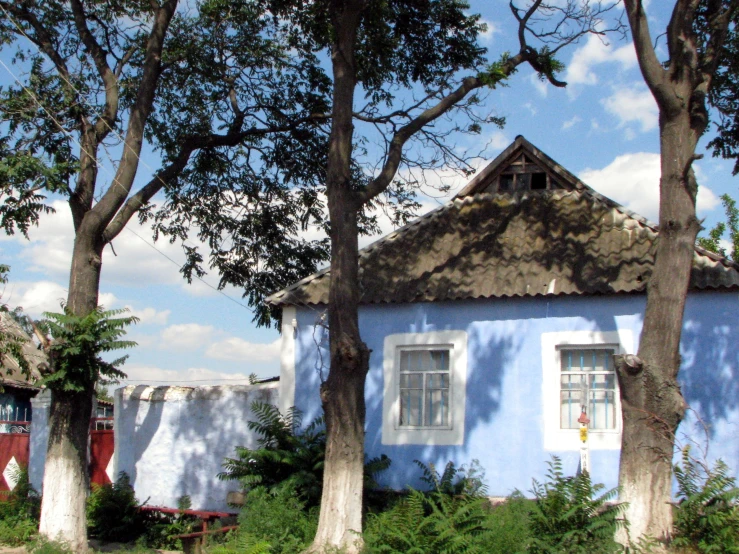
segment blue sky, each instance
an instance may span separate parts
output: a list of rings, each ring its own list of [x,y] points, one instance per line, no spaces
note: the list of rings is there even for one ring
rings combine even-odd
[[[460,145],[476,149],[488,145],[486,159],[491,160],[520,133],[595,189],[650,219],[657,220],[659,153],[656,106],[641,77],[630,40],[614,37],[606,43],[593,36],[563,52],[560,59],[568,65],[561,78],[570,84],[564,91],[540,82],[527,67],[511,78],[510,86],[490,92],[485,107],[508,121],[504,129],[488,127],[476,138],[460,137]],[[178,274],[178,263],[182,261],[181,246],[160,241],[152,248],[150,231],[134,222],[114,242],[115,256],[109,247],[104,254],[100,304],[110,308],[129,307],[142,321],[130,330],[130,338],[138,342],[123,370],[129,374],[129,383],[198,385],[244,383],[251,372],[265,378],[279,373],[279,335],[275,329],[256,329],[237,289],[215,292],[216,274],[189,285]],[[30,242],[21,237],[0,237],[0,260],[12,266],[9,282],[1,298],[11,306],[20,305],[34,317],[45,311],[57,311],[66,293],[73,238],[71,216],[63,200],[52,200],[57,211],[30,232]],[[706,157],[695,164],[700,185],[698,209],[709,227],[724,215],[718,197],[725,192],[737,196],[737,181],[731,175],[732,162],[711,157],[709,152],[699,149]],[[471,11],[481,13],[489,27],[481,43],[490,50],[489,59],[517,46],[507,2],[496,0],[472,1]],[[664,30],[669,13],[663,12],[666,2],[651,2],[653,36]],[[137,179],[143,183],[157,166],[156,156],[148,155]],[[452,196],[465,182],[442,172],[446,182],[453,182]],[[423,210],[433,209],[439,202],[426,196]],[[5,69],[0,67],[0,84],[12,79]],[[362,238],[363,245],[374,239]],[[386,223],[385,233],[393,228]]]

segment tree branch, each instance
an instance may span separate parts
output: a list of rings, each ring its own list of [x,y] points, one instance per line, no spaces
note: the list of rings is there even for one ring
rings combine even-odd
[[[94,37],[87,25],[87,19],[80,0],[70,0],[76,29],[86,49],[92,57],[99,75],[105,88],[105,106],[101,115],[95,123],[95,129],[98,142],[102,141],[112,129],[117,116],[119,99],[117,78],[107,62],[107,54]]]
[[[152,28],[147,44],[141,81],[134,104],[129,115],[129,122],[123,146],[123,152],[113,182],[102,198],[92,209],[99,218],[100,232],[105,228],[125,201],[131,189],[138,167],[140,154],[143,142],[144,127],[151,111],[160,73],[161,57],[165,36],[177,5],[177,0],[166,0],[156,11]]]
[[[647,17],[642,4],[642,0],[624,0],[625,9],[632,31],[632,36],[637,55],[638,62],[645,81],[659,104],[665,104],[669,102],[668,93],[662,88],[665,84],[666,73],[658,59],[652,44]],[[668,35],[668,42],[672,39]]]
[[[330,114],[313,114],[297,120],[286,125],[267,128],[253,128],[241,131],[245,114],[242,112],[236,117],[227,134],[223,135],[212,134],[208,135],[191,136],[183,140],[179,153],[169,165],[161,170],[143,187],[126,201],[106,229],[103,235],[103,240],[106,244],[111,241],[120,233],[131,218],[139,209],[145,205],[163,188],[177,178],[187,165],[193,153],[201,149],[236,146],[248,138],[258,137],[270,134],[292,131],[307,122],[326,120],[330,118]]]

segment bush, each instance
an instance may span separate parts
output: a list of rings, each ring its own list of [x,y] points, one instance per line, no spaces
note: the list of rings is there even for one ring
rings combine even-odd
[[[17,484],[13,491],[4,494],[4,498],[0,499],[0,544],[15,546],[27,543],[37,535],[41,498],[30,483],[27,468],[19,467],[14,476]]]
[[[147,517],[145,533],[140,537],[138,542],[149,547],[160,549],[178,550],[182,548],[181,541],[175,536],[193,532],[198,521],[196,517],[183,514],[166,514],[155,512],[148,512]],[[181,510],[187,510],[191,508],[191,499],[187,494],[178,499],[177,509]]]
[[[674,468],[678,489],[679,502],[675,514],[675,533],[674,546],[693,548],[702,553],[718,552],[723,553],[739,553],[739,490],[736,486],[735,479],[729,475],[729,469],[723,461],[719,460],[712,469],[699,464],[691,458],[689,446],[682,450],[682,463]]]
[[[554,455],[548,464],[547,481],[541,484],[534,479],[532,491],[535,497],[529,518],[530,534],[528,552],[536,554],[543,553],[580,553],[587,554],[616,552],[621,550],[621,546],[613,540],[614,534],[623,523],[618,517],[623,511],[624,505],[610,505],[606,503],[617,495],[618,489],[613,489],[598,496],[595,495],[605,487],[601,484],[592,485],[589,473],[583,472],[573,477],[565,477],[560,459]]]
[[[416,460],[423,473],[421,478],[431,489],[425,493],[410,488],[408,496],[400,501],[391,509],[379,514],[369,514],[364,536],[367,552],[389,554],[414,553],[440,554],[449,552],[475,554],[488,552],[486,545],[488,529],[484,526],[490,514],[489,502],[484,496],[484,488],[477,464],[468,472],[449,461],[441,475],[432,464],[426,465]]]
[[[492,506],[484,524],[485,532],[480,541],[486,552],[493,553],[504,553],[511,554],[525,552],[530,537],[529,520],[533,502],[525,498],[520,492],[516,491],[503,503]]]
[[[137,502],[133,488],[130,483],[130,479],[125,472],[120,472],[118,480],[114,483],[103,485],[93,485],[91,493],[87,501],[87,513],[88,531],[90,535],[104,541],[117,542],[129,542],[134,541],[145,533],[149,519],[149,515],[139,509],[143,505]]]
[[[302,412],[293,407],[283,416],[274,405],[256,401],[250,406],[257,419],[248,423],[248,428],[260,435],[257,448],[253,450],[242,447],[236,447],[237,458],[227,458],[223,464],[225,469],[217,477],[226,480],[240,480],[246,491],[262,486],[276,494],[278,488],[284,487],[298,495],[308,509],[318,506],[321,499],[326,442],[323,416],[316,419],[302,429]],[[376,476],[390,466],[390,459],[383,455],[366,462],[364,473],[365,489],[377,487]]]
[[[209,551],[213,554],[241,554],[245,552],[253,554],[267,553],[272,554],[294,554],[300,552],[309,546],[317,530],[318,513],[316,508],[306,510],[305,503],[287,485],[271,490],[264,487],[257,487],[249,492],[245,505],[239,517],[239,530],[231,533],[225,544],[214,547]]]

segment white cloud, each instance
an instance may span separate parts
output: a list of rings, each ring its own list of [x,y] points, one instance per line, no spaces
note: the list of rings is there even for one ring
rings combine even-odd
[[[590,35],[584,45],[575,51],[570,62],[567,66],[564,79],[569,85],[594,85],[598,83],[598,77],[594,69],[596,66],[607,63],[615,63],[626,69],[636,66],[636,56],[632,43],[616,48],[612,44],[604,43],[597,35]]]
[[[62,311],[61,303],[66,302],[68,294],[67,289],[57,282],[46,280],[38,281],[11,281],[5,288],[2,294],[2,301],[12,307],[20,306],[29,315],[34,318],[41,318],[44,312],[53,312],[58,313]],[[113,293],[100,293],[98,303],[106,308],[114,307],[118,301]]]
[[[67,290],[57,283],[44,280],[35,282],[12,282],[6,286],[2,301],[12,307],[21,306],[27,314],[35,318],[41,317],[43,312],[61,312],[60,303],[66,301],[67,297]]]
[[[502,150],[510,145],[512,141],[507,137],[503,131],[498,130],[494,132],[490,139],[489,144],[490,147],[496,150]]]
[[[479,34],[480,38],[483,42],[492,42],[493,36],[500,32],[498,25],[492,21],[481,17],[480,22],[485,24],[487,28],[485,32]]]
[[[659,206],[660,155],[655,153],[639,152],[618,156],[607,166],[601,169],[586,169],[579,174],[581,180],[599,192],[654,222],[658,220]],[[708,211],[716,207],[719,201],[715,194],[706,186],[700,186],[697,201],[697,210],[701,212]],[[698,165],[694,165],[699,182],[706,180]]]
[[[619,125],[622,127],[630,123],[636,123],[640,125],[642,133],[657,128],[658,120],[658,109],[655,101],[650,91],[643,84],[637,84],[633,86],[619,88],[610,96],[602,100],[605,110],[619,118]]]
[[[549,85],[548,81],[543,81],[536,72],[530,73],[528,78],[530,83],[539,94],[540,96],[545,97],[548,95]]]
[[[143,226],[134,218],[112,243],[112,247],[106,247],[103,254],[102,281],[107,284],[129,286],[159,284],[183,285],[183,279],[179,271],[179,264],[184,263],[184,254],[179,243],[171,244],[165,239],[153,244],[151,229],[147,226]],[[30,242],[19,236],[3,240],[19,240],[23,245],[23,257],[29,261],[29,270],[41,272],[56,280],[68,280],[74,241],[74,232],[71,214],[68,204],[60,199],[50,203],[57,212],[41,218],[39,226],[30,230]],[[184,283],[183,290],[194,295],[203,295],[208,287],[195,279],[193,287]],[[207,280],[215,282],[216,276],[208,276]]]
[[[224,340],[216,342],[210,345],[204,354],[208,357],[222,360],[248,362],[279,362],[281,339],[278,339],[270,343],[255,343],[236,337],[231,337]]]
[[[582,120],[579,116],[575,115],[570,119],[562,123],[562,130],[566,130],[569,129],[578,123],[582,121]]]
[[[168,318],[171,313],[171,310],[156,311],[156,309],[149,307],[142,309],[136,309],[129,305],[126,306],[132,316],[139,318],[139,324],[145,324],[166,325]]]
[[[538,111],[536,107],[530,102],[523,103],[523,107],[527,109],[531,114],[532,115],[536,115]]]
[[[167,350],[196,350],[208,343],[211,339],[214,333],[214,328],[211,326],[202,325],[195,323],[190,323],[186,324],[178,324],[172,325],[162,330],[160,348]]]
[[[181,370],[172,370],[160,368],[155,366],[130,364],[132,365],[125,365],[121,368],[127,375],[126,379],[122,380],[121,384],[112,386],[111,390],[128,385],[145,385],[149,386],[164,385],[174,386],[178,385],[187,386],[222,385],[236,384],[243,385],[250,384],[248,375],[241,373],[227,373],[215,371],[208,368],[194,367]],[[269,377],[277,372],[274,370],[266,370],[270,372],[259,377]],[[263,371],[255,373],[265,373]]]

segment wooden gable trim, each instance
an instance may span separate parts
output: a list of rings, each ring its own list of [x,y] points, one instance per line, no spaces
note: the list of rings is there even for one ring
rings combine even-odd
[[[547,189],[552,189],[551,182],[556,181],[564,190],[586,190],[591,191],[591,189],[571,173],[544,153],[523,137],[519,135],[514,142],[481,171],[457,194],[455,198],[461,198],[483,192],[504,173],[519,173],[523,172],[512,167],[522,154],[528,158],[547,175]]]

